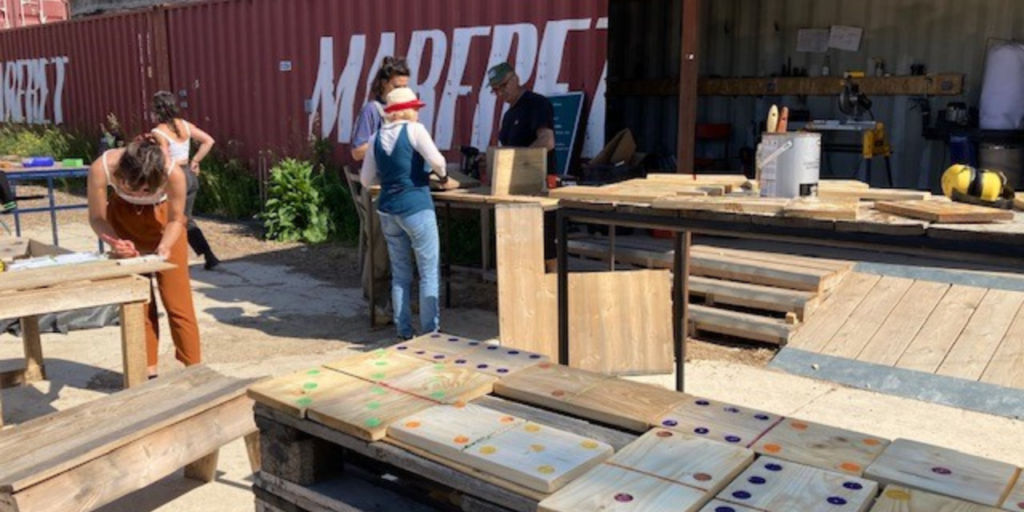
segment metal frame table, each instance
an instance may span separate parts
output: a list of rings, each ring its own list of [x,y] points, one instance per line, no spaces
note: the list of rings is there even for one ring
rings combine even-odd
[[[691,233],[696,232],[729,236],[837,243],[870,248],[894,248],[910,251],[932,250],[970,256],[983,256],[1017,264],[1024,262],[1024,213],[1019,213],[1013,223],[992,229],[964,226],[936,226],[923,222],[911,222],[904,226],[891,226],[876,220],[848,221],[784,218],[750,214],[661,210],[650,207],[609,203],[563,200],[557,212],[556,229],[558,262],[557,271],[559,364],[569,364],[568,279],[568,227],[570,222],[671,231],[674,235],[673,286],[673,341],[676,366],[676,390],[684,391],[685,334],[687,323],[689,260]]]
[[[53,245],[59,245],[59,240],[56,213],[60,211],[80,209],[87,209],[89,204],[60,205],[56,204],[54,193],[54,180],[62,178],[88,177],[89,167],[72,167],[54,166],[50,167],[10,169],[1,170],[7,177],[10,183],[12,193],[16,193],[16,183],[20,182],[41,181],[45,180],[47,184],[48,197],[49,203],[48,207],[23,208],[16,206],[13,212],[15,223],[16,236],[21,236],[20,216],[24,214],[50,212]],[[102,241],[99,247],[102,251]]]

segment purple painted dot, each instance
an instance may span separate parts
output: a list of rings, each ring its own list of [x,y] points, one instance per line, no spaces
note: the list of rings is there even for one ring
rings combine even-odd
[[[739,443],[741,440],[741,438],[737,436],[731,435],[725,437],[725,440],[730,443]]]
[[[732,493],[732,497],[743,500],[750,499],[752,496],[752,494],[746,491],[737,491]]]
[[[633,501],[633,496],[629,494],[625,493],[619,493],[614,496],[614,498],[617,502],[626,503]]]
[[[401,346],[397,347],[397,350],[403,351],[408,350],[408,347],[403,345],[404,346]]]
[[[431,335],[431,338],[440,338],[441,336],[440,334],[436,334],[436,333]]]
[[[754,417],[758,420],[763,421],[767,421],[771,418],[767,415],[763,414],[758,414]]]
[[[950,469],[943,467],[935,467],[931,469],[934,473],[942,475],[949,475],[953,473]]]
[[[762,477],[758,476],[753,476],[748,479],[749,484],[750,483],[756,485],[762,485],[766,483],[766,479]]]
[[[485,369],[489,367],[489,365],[487,364],[480,364],[475,368],[480,369]]]
[[[699,427],[694,429],[695,434],[705,435],[709,433],[709,429],[703,427]]]
[[[720,506],[715,508],[714,512],[737,512],[735,511],[737,510],[732,507],[726,506]]]
[[[844,488],[852,490],[859,490],[863,489],[863,488],[862,484],[855,482],[847,482],[843,484]]]
[[[413,352],[418,355],[422,355],[426,353],[426,352],[422,350],[418,350],[420,351]]]
[[[459,339],[455,337],[452,337],[447,340],[450,342],[455,342],[459,341]]]
[[[505,368],[499,368],[495,371],[500,374],[505,374],[509,372],[509,370]]]
[[[444,354],[438,354],[434,356],[433,357],[433,358],[438,360],[443,359],[446,357]]]
[[[673,427],[678,426],[678,422],[675,420],[671,419],[667,419],[662,422],[662,425],[666,427]]]
[[[456,362],[454,363],[461,365],[466,364],[467,361],[464,359],[458,359],[454,361]]]
[[[542,356],[538,354],[533,354],[528,357],[531,359],[540,359]]]
[[[765,465],[765,469],[775,472],[781,471],[783,468],[780,464],[770,463]]]
[[[847,500],[841,497],[835,496],[827,498],[827,502],[833,505],[840,506],[845,505],[847,504]]]
[[[470,346],[477,346],[481,343],[477,341],[472,341],[467,344]]]
[[[511,350],[507,352],[510,355],[519,355],[520,353],[520,351],[516,350]]]
[[[492,351],[499,350],[500,347],[496,346],[488,346],[487,349]]]
[[[734,407],[728,407],[724,409],[724,411],[730,413],[735,414],[740,412],[740,410]]]
[[[699,400],[694,403],[699,406],[709,406],[710,404],[710,402],[706,400]]]

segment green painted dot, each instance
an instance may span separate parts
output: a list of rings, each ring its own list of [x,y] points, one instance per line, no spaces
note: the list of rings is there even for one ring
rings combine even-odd
[[[305,373],[308,375],[318,375],[322,372],[318,369],[312,369],[308,371]]]
[[[308,390],[312,390],[318,388],[318,384],[314,382],[308,382],[304,384],[303,383],[303,388]]]
[[[436,391],[430,394],[431,398],[438,400],[444,399],[446,396],[446,392],[442,391]]]
[[[370,390],[372,394],[381,395],[387,394],[387,390],[382,387],[378,386],[373,386]]]
[[[373,353],[374,355],[379,356],[385,356],[387,353],[388,352],[384,349],[376,349]]]
[[[435,364],[433,367],[434,370],[438,371],[442,371],[446,369],[448,367],[444,364]]]
[[[382,424],[382,420],[379,418],[374,418],[367,419],[365,423],[368,427],[372,428],[376,428]]]
[[[385,378],[386,374],[383,372],[378,372],[370,375],[371,379],[381,380]]]
[[[374,401],[367,403],[367,408],[371,410],[375,410],[379,408],[381,406],[380,402]]]
[[[386,366],[389,364],[388,361],[384,360],[378,360],[373,363],[377,366]]]
[[[313,399],[309,397],[302,397],[296,400],[296,404],[300,406],[308,406],[312,404],[313,403]]]

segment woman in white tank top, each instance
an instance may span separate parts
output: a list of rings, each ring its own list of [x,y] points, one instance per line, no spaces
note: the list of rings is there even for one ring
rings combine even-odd
[[[166,90],[155,93],[153,100],[153,112],[158,124],[152,131],[161,145],[166,149],[172,161],[182,169],[187,181],[187,195],[185,209],[187,220],[187,236],[189,244],[196,253],[204,257],[206,270],[212,269],[220,263],[214,254],[201,230],[193,220],[193,207],[199,187],[200,162],[208,155],[215,142],[210,135],[180,117],[180,111],[175,96]],[[199,148],[193,157],[189,159],[190,147],[192,138],[199,142]]]

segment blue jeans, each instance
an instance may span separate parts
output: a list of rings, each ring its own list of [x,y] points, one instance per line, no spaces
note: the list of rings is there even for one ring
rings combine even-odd
[[[420,320],[421,334],[439,331],[440,254],[438,229],[435,211],[431,209],[421,211],[404,217],[379,212],[381,225],[387,244],[392,276],[392,301],[394,313],[394,321],[399,336],[406,339],[414,336],[411,315],[411,288],[414,271],[412,257],[414,252],[420,279]]]

